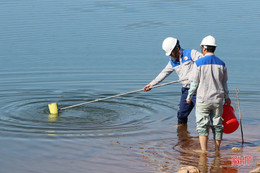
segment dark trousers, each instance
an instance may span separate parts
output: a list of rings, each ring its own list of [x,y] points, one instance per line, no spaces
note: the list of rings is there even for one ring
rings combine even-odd
[[[191,100],[192,101],[191,104],[188,104],[186,101],[186,100],[188,93],[189,88],[186,88],[182,87],[182,93],[180,101],[179,108],[177,116],[178,120],[178,124],[186,124],[188,120],[188,116],[192,110],[196,103],[196,91],[194,94]]]

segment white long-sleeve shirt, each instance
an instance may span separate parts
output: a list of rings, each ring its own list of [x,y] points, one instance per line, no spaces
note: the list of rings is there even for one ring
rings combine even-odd
[[[225,99],[229,97],[228,94],[227,82],[228,78],[227,73],[227,69],[224,62],[217,57],[212,53],[208,53],[202,58],[196,61],[195,62],[191,77],[190,78],[191,82],[191,87],[188,94],[187,99],[191,99],[191,98],[193,94],[197,90],[196,102],[207,103],[223,103],[223,99],[226,98]]]
[[[171,57],[170,61],[168,63],[165,67],[154,80],[149,83],[153,86],[154,86],[160,83],[174,71],[176,71],[177,74],[180,80],[185,79],[189,79],[190,74],[192,70],[194,62],[200,58],[203,57],[203,54],[202,54],[196,50],[192,49],[181,49],[180,52],[181,52],[181,56],[179,64],[172,64],[177,60]],[[190,84],[190,80],[186,80],[181,82],[183,86],[184,87],[189,88]],[[183,53],[185,51],[190,51],[190,55],[191,59],[187,58]]]

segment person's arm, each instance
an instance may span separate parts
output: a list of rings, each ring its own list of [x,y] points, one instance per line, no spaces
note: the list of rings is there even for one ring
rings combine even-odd
[[[191,100],[198,87],[199,83],[197,82],[191,82],[189,91],[188,92],[187,99],[186,100],[189,105],[191,102]]]
[[[161,82],[173,72],[174,70],[172,66],[170,60],[167,65],[165,67],[159,74],[152,82],[149,83],[153,86],[154,86],[160,83]]]
[[[226,80],[225,82],[222,82],[224,90],[224,98],[227,99],[229,98],[229,92]]]
[[[225,103],[223,104],[227,105],[230,105],[231,103],[231,101],[229,97],[229,92],[227,82],[228,78],[227,73],[227,68],[225,68],[224,71],[224,79],[222,83],[223,84],[224,94]]]
[[[225,82],[221,83],[223,84],[224,91],[224,95],[225,103],[223,104],[227,105],[230,105],[231,103],[231,99],[229,97],[229,92],[226,80]]]
[[[195,61],[203,57],[203,54],[200,52],[194,49],[192,49],[191,52],[191,57],[193,61]]]
[[[192,97],[196,91],[199,85],[200,79],[200,72],[197,66],[196,61],[193,66],[192,72],[190,76],[190,82],[191,80],[190,88],[188,92],[188,94],[186,100],[186,101],[189,105],[191,102]]]
[[[152,89],[150,88],[160,83],[161,82],[174,71],[174,70],[172,66],[170,60],[169,62],[165,67],[159,74],[156,78],[144,87],[144,91],[149,91]]]

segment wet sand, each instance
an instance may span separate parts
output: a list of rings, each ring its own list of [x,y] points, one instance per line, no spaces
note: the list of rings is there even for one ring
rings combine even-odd
[[[213,138],[209,139],[208,148],[209,151],[207,153],[203,153],[199,150],[200,146],[198,136],[191,135],[187,128],[183,127],[176,129],[177,135],[177,139],[161,139],[155,142],[155,141],[146,142],[146,144],[141,145],[132,148],[141,154],[147,166],[159,172],[177,172],[181,167],[190,166],[194,166],[198,168],[202,172],[221,172],[225,173],[248,172],[258,167],[257,164],[260,160],[260,138],[257,139],[259,126],[245,126],[243,132],[244,130],[244,138],[245,142],[242,146],[241,140],[240,129],[232,134],[225,135],[221,145],[220,152],[214,152],[214,143]],[[232,147],[237,147],[241,149],[241,151],[237,152],[232,151]],[[174,144],[174,140],[178,140],[176,144]]]

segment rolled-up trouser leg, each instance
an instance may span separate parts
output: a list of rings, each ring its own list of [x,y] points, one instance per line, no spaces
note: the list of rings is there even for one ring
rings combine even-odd
[[[223,108],[222,104],[213,104],[214,109],[212,111],[210,115],[212,122],[212,126],[213,136],[215,140],[222,140],[223,133],[222,116],[223,112]]]
[[[208,128],[210,125],[210,104],[204,103],[198,103],[197,101],[196,106],[196,119],[197,127],[196,129],[199,134],[199,136],[208,136],[209,134],[209,128]]]

